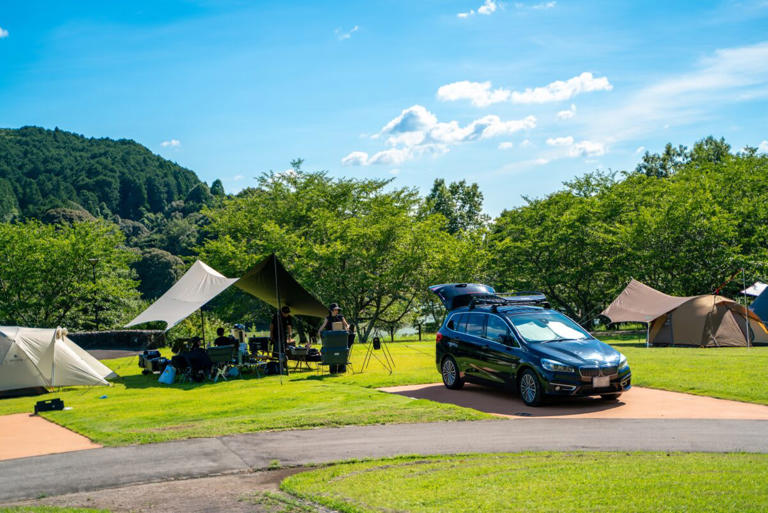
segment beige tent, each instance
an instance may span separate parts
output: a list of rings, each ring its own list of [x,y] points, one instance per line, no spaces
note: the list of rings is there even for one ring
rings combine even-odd
[[[749,325],[749,343],[768,343],[768,329],[758,316],[743,306],[725,297],[713,295],[706,295],[686,297],[677,297],[664,294],[633,279],[625,289],[601,314],[615,322],[642,322],[648,325],[648,343],[655,345],[676,345],[705,347],[728,346],[747,346],[747,328]]]
[[[43,329],[19,327],[0,327],[0,391],[45,387],[84,385],[108,385],[107,379],[118,377],[115,373],[81,348],[66,336],[66,329]]]

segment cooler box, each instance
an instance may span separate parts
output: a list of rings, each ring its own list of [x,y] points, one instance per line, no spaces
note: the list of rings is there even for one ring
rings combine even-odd
[[[326,331],[322,332],[322,340],[321,363],[332,365],[344,365],[347,363],[349,350],[348,347],[348,333],[344,330]]]

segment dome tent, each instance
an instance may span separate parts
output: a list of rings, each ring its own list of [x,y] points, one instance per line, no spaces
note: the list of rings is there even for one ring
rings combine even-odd
[[[768,343],[768,329],[757,315],[743,306],[723,296],[705,295],[686,297],[669,296],[633,279],[622,292],[601,314],[614,322],[642,322],[648,324],[648,343],[655,345],[673,345],[703,347],[742,347],[754,343]],[[749,337],[746,336],[749,325]]]
[[[117,377],[115,373],[81,348],[66,336],[66,329],[44,329],[20,327],[13,327],[0,327],[0,392],[23,389],[31,389],[45,387],[82,385],[109,385],[106,379]]]

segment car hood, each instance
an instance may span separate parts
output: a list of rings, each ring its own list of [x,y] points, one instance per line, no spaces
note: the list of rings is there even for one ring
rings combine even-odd
[[[596,339],[566,341],[531,344],[529,346],[533,351],[546,358],[550,358],[564,363],[579,366],[591,366],[618,365],[620,353],[610,346]]]

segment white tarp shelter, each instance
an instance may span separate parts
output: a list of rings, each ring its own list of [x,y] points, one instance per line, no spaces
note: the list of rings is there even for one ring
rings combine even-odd
[[[115,373],[81,348],[66,336],[66,329],[46,329],[19,327],[0,327],[0,391],[42,387],[85,385],[110,385],[105,379],[117,377]]]
[[[753,285],[739,292],[742,294],[745,294],[750,296],[757,297],[761,295],[766,288],[768,288],[768,284],[763,283],[757,280]]]
[[[166,323],[166,332],[189,316],[238,280],[228,278],[199,260],[197,260],[183,276],[164,294],[144,311],[125,326],[129,327],[152,321],[162,321]]]

